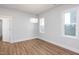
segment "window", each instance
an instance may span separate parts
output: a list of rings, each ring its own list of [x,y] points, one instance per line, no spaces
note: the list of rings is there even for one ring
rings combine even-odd
[[[45,19],[43,18],[42,17],[39,21],[39,26],[40,24],[39,28],[40,26],[39,30],[40,28],[40,33],[44,33],[45,31]]]
[[[30,21],[32,23],[38,23],[38,18],[31,18]]]
[[[65,18],[64,31],[64,35],[69,36],[76,37],[76,11],[74,10],[72,11],[66,12],[65,14]]]

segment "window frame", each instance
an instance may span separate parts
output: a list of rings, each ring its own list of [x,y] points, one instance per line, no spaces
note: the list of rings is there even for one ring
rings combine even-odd
[[[62,14],[62,35],[65,37],[71,38],[75,38],[76,39],[78,35],[77,27],[78,29],[77,24],[78,26],[77,21],[77,12],[76,8],[73,8],[65,10]],[[65,26],[64,28],[65,22],[65,13],[72,11],[75,10],[76,12],[76,25],[75,23],[76,27],[76,36],[66,35],[65,34],[65,28],[64,30]]]
[[[45,18],[43,17],[42,16],[39,20],[39,32],[41,33],[45,33]],[[42,24],[42,22],[40,25],[41,19],[44,19],[43,30],[41,29],[42,27],[41,28]]]

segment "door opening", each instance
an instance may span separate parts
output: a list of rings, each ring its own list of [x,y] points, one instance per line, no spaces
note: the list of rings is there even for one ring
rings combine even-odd
[[[2,33],[2,20],[0,20],[0,41],[2,41],[2,36],[3,38]]]

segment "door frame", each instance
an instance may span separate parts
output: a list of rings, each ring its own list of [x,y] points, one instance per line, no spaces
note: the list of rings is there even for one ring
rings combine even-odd
[[[2,31],[2,21],[3,23],[2,19],[0,19],[1,23],[1,31]],[[0,37],[1,41],[0,39],[1,42],[3,38],[2,35],[3,35],[2,32],[1,32],[1,39]]]
[[[10,42],[10,34],[9,31],[10,33],[9,26],[9,21],[11,17],[5,16],[0,16],[0,20],[2,20],[2,41]]]

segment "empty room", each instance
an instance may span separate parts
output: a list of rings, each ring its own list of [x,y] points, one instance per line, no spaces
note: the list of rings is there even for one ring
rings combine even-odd
[[[79,55],[79,5],[77,4],[0,4],[0,55]]]

